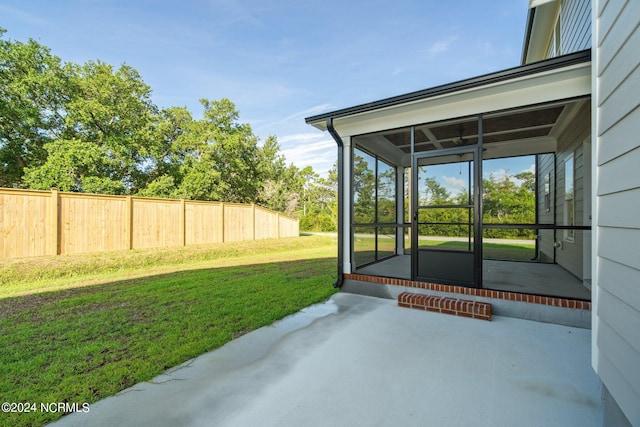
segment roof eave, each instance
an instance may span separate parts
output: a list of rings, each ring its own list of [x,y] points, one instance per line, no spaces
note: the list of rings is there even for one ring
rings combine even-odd
[[[305,122],[319,129],[324,130],[323,126],[328,118],[340,118],[387,108],[446,94],[479,87],[491,84],[553,70],[591,61],[591,49],[578,52],[520,66],[488,74],[430,88],[355,106],[316,115],[305,118]]]

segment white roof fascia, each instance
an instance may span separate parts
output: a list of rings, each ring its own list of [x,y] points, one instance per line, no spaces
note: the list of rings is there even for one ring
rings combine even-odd
[[[529,36],[528,46],[524,63],[529,63],[545,59],[546,52],[550,42],[559,4],[558,0],[532,0],[532,3],[536,3],[534,7],[536,8],[532,26]]]
[[[558,0],[529,0],[529,9],[533,8],[549,3],[557,1]]]

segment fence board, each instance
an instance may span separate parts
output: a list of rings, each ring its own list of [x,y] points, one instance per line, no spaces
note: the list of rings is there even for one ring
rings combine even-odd
[[[206,244],[219,243],[223,242],[223,231],[220,225],[223,220],[221,203],[211,203],[185,202],[185,236],[187,245],[196,244]]]
[[[60,193],[60,208],[59,219],[61,227],[59,250],[61,254],[67,254],[128,249],[128,239],[125,220],[127,203],[125,197],[88,197],[82,195],[67,193]]]
[[[290,237],[294,237],[299,235],[299,222],[297,219],[284,216],[280,214],[279,219],[279,238]]]
[[[278,238],[279,231],[278,224],[279,220],[278,215],[274,215],[271,211],[262,208],[256,207],[255,216],[255,240],[261,239]]]
[[[144,248],[191,245],[299,236],[299,220],[253,205],[213,202],[207,202],[69,193],[53,191],[39,191],[8,189],[0,189],[0,259],[10,258]]]
[[[224,233],[224,241],[228,242],[248,240],[253,240],[254,236],[254,231],[252,221],[253,213],[253,209],[251,205],[233,204],[229,204],[225,203],[224,208],[224,216],[225,224]]]
[[[29,193],[18,191],[14,193],[2,191],[0,195],[0,227],[2,238],[0,245],[0,257],[7,258],[30,256],[41,256],[47,253],[47,231],[46,226],[47,208],[50,197],[48,193],[39,192]]]
[[[176,200],[148,199],[133,198],[132,248],[136,249],[175,246],[181,246],[179,225],[180,209],[180,202]]]

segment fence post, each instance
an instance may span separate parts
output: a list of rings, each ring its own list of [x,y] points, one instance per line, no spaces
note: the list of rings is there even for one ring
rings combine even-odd
[[[185,200],[181,198],[180,201],[179,232],[179,243],[182,247],[186,245],[186,213],[185,211],[186,207]]]
[[[221,210],[221,242],[224,243],[225,241],[225,209],[224,202],[220,202]]]
[[[59,255],[60,238],[59,225],[59,192],[57,188],[53,187],[51,189],[51,194],[49,214],[47,220],[47,230],[49,230],[49,246],[47,249],[47,255]]]
[[[251,204],[252,212],[252,240],[256,240],[256,214],[255,216],[256,210],[255,203],[253,203]]]
[[[125,225],[126,249],[131,250],[133,247],[133,203],[132,196],[126,196],[125,209]]]
[[[278,212],[276,212],[277,223],[276,227],[277,231],[277,237],[278,239],[281,238],[280,227],[280,213]]]

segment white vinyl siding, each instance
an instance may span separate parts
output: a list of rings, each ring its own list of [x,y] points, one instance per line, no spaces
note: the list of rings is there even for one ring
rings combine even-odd
[[[560,16],[558,20],[560,24],[554,26],[553,34],[551,34],[549,47],[547,51],[547,58],[558,56],[591,48],[591,6],[589,1],[583,0],[565,0],[561,2]],[[559,38],[559,50],[558,47],[558,36]],[[559,28],[559,34],[556,33]]]
[[[539,155],[538,176],[539,187],[538,194],[538,219],[541,224],[555,224],[555,201],[554,197],[555,191],[555,158],[554,154]],[[538,232],[541,237],[539,241],[539,255],[542,261],[547,262],[554,262],[554,250],[555,234],[553,230],[539,230]],[[546,210],[544,193],[545,191],[545,177],[549,175],[549,211]]]
[[[594,87],[598,88],[593,100],[597,119],[594,158],[596,165],[596,239],[597,250],[594,283],[596,297],[594,301],[594,367],[605,385],[632,425],[640,425],[640,281],[640,220],[637,214],[640,206],[640,115],[640,3],[634,0],[595,0],[594,11],[596,18]]]
[[[563,12],[561,16],[561,26],[562,30],[561,45],[562,54],[580,51],[591,47],[591,6],[589,1],[583,0],[564,0],[562,4]]]
[[[584,204],[585,185],[591,185],[584,180],[585,172],[583,142],[589,137],[591,129],[590,122],[591,118],[590,105],[586,104],[578,113],[571,125],[558,139],[557,169],[556,174],[556,225],[568,225],[565,215],[565,161],[573,154],[573,182],[574,225],[584,225]],[[584,238],[584,231],[575,231],[573,239],[565,238],[565,231],[557,231],[556,240],[562,241],[563,247],[555,252],[557,263],[577,277],[583,280],[583,262],[584,254],[583,250]]]

